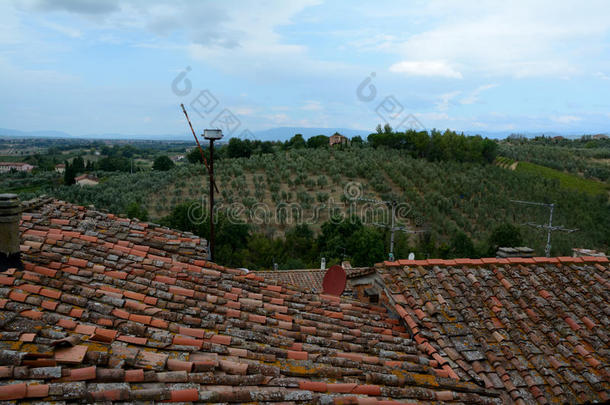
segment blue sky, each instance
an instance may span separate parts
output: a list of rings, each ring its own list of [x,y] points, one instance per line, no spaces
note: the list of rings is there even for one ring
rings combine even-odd
[[[245,128],[255,131],[279,126],[338,127],[371,130],[384,118],[395,126],[408,117],[415,117],[423,127],[469,131],[540,131],[596,133],[610,131],[610,4],[606,1],[387,1],[364,2],[352,1],[155,1],[28,0],[0,2],[0,127],[24,130],[59,130],[78,135],[97,133],[153,134],[183,133],[186,127],[178,105],[185,103],[197,128],[209,127],[218,114],[231,112],[241,123],[235,134]],[[206,89],[211,112],[197,114],[191,104]],[[356,90],[369,77],[362,87],[368,95],[373,85],[376,97],[359,97]],[[192,87],[188,92],[182,79],[171,85],[182,71]]]

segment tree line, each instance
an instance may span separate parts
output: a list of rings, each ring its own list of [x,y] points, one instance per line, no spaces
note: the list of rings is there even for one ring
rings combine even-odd
[[[371,134],[367,137],[368,144],[374,148],[384,147],[392,149],[406,150],[414,158],[425,158],[430,161],[448,161],[490,163],[496,158],[498,145],[495,141],[479,136],[467,136],[448,129],[442,133],[434,128],[429,132],[424,130],[420,131],[410,129],[404,132],[394,132],[389,124],[383,127],[378,125],[376,132]]]
[[[355,267],[368,266],[388,259],[389,233],[387,229],[366,225],[357,217],[340,219],[334,218],[323,223],[317,236],[308,224],[300,224],[287,228],[283,237],[273,237],[259,232],[251,225],[229,218],[220,210],[215,217],[216,261],[225,265],[236,267],[245,267],[253,270],[268,269],[288,269],[319,268],[321,259],[324,258],[328,266],[347,260]],[[403,234],[396,234],[394,254],[396,258],[406,258],[410,252],[414,252],[417,258],[476,258],[494,256],[500,246],[521,246],[523,242],[519,228],[504,222],[492,231],[485,242],[477,246],[464,232],[459,232],[447,243],[437,243],[430,234],[409,238]],[[209,238],[210,219],[206,211],[199,206],[199,212],[195,213],[206,220],[194,222],[192,218],[194,202],[177,205],[160,223],[172,228],[190,232],[207,239]]]
[[[384,126],[378,125],[375,133],[369,134],[365,142],[361,136],[355,136],[351,138],[350,143],[352,147],[358,147],[367,146],[375,148],[386,148],[406,151],[415,158],[425,158],[431,161],[445,161],[450,160],[465,162],[492,163],[496,156],[498,147],[495,141],[479,136],[469,136],[449,130],[442,132],[435,129],[429,132],[425,131],[408,130],[404,132],[394,132],[389,124]],[[254,140],[235,138],[231,138],[227,144],[220,146],[215,154],[215,159],[232,158],[248,158],[255,155],[267,154],[294,149],[308,149],[328,148],[330,136],[318,135],[305,139],[302,134],[296,134],[284,142]],[[195,147],[187,156],[189,162],[194,163],[202,162],[201,152]],[[204,151],[205,158],[209,160],[209,152],[207,147]],[[340,148],[345,146],[334,146]]]

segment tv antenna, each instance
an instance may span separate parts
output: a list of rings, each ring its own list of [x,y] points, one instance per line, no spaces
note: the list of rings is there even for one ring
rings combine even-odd
[[[562,226],[561,225],[555,226],[552,224],[555,205],[554,203],[544,203],[527,201],[515,200],[510,200],[511,202],[516,203],[529,205],[542,206],[549,208],[549,220],[547,224],[537,224],[532,222],[528,222],[524,223],[524,224],[534,228],[547,230],[547,243],[545,249],[545,253],[546,257],[550,257],[551,249],[551,233],[554,231],[559,231],[563,232],[570,233],[578,231],[578,229],[569,229]]]
[[[379,227],[386,228],[390,230],[390,245],[389,258],[392,262],[394,259],[394,236],[396,231],[400,231],[405,233],[412,234],[421,233],[426,231],[424,230],[411,230],[404,226],[397,225],[396,216],[396,211],[398,204],[396,200],[389,201],[387,200],[380,200],[365,198],[359,197],[361,198],[352,198],[352,200],[368,202],[378,204],[385,204],[390,206],[392,210],[391,215],[391,224],[389,225],[381,223],[372,223],[372,225]]]
[[[208,172],[209,178],[209,195],[210,235],[208,245],[208,253],[210,261],[214,261],[215,251],[215,235],[214,204],[214,191],[220,192],[214,180],[214,167],[213,148],[215,140],[219,140],[223,137],[222,130],[218,129],[205,129],[204,132],[203,137],[209,141],[210,162],[208,162],[188,116],[187,112],[183,104],[180,104],[182,110],[185,116],[195,140],[203,162]]]

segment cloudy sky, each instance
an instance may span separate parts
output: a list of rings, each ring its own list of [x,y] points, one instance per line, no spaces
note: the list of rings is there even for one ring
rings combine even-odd
[[[377,1],[373,2],[301,0],[281,1],[193,1],[29,0],[16,2],[0,1],[0,127],[24,130],[61,130],[77,135],[96,133],[163,134],[183,132],[185,124],[178,104],[185,103],[199,129],[232,114],[242,129],[258,130],[280,126],[339,127],[369,130],[384,119],[395,125],[413,125],[413,116],[425,127],[477,131],[507,131],[610,132],[610,4],[606,0],[552,1]]]

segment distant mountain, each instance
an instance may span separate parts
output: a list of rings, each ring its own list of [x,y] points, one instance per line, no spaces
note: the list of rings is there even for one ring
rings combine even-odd
[[[192,135],[189,133],[177,134],[163,134],[159,135],[141,134],[128,134],[112,133],[96,134],[74,135],[65,132],[52,130],[30,131],[24,131],[12,129],[0,128],[0,137],[4,136],[19,137],[57,138],[82,139],[107,139],[138,140],[188,140],[192,139]]]
[[[163,134],[159,135],[139,134],[129,134],[107,133],[102,134],[87,134],[78,137],[80,138],[95,139],[102,140],[100,139],[125,140],[137,140],[141,141],[145,140],[158,141],[166,141],[170,140],[175,141],[187,141],[193,139],[191,133],[175,134]]]
[[[528,138],[533,138],[538,136],[553,137],[558,136],[562,136],[568,139],[577,139],[584,135],[582,132],[558,132],[548,131],[530,132],[518,131],[512,130],[514,131],[463,131],[467,135],[479,135],[492,139],[504,139],[513,134],[522,135]],[[462,131],[457,130],[456,129],[457,133]]]
[[[73,137],[69,134],[61,131],[48,130],[36,131],[23,131],[12,129],[0,128],[0,136],[26,137],[41,137],[64,138],[68,138]]]

